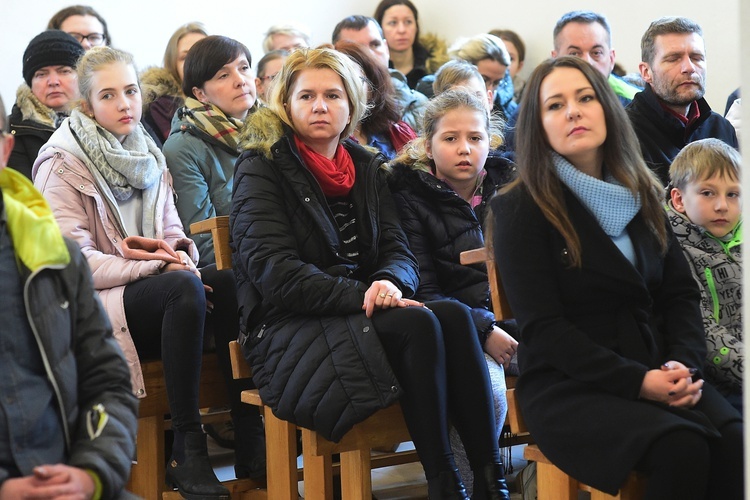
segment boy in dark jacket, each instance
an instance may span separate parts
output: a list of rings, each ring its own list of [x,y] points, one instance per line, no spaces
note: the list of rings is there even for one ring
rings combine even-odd
[[[13,137],[7,133],[4,109],[0,100],[0,286],[4,302],[0,312],[0,364],[3,368],[0,393],[0,498],[117,498],[122,496],[134,453],[137,422],[137,401],[131,392],[130,375],[123,356],[112,335],[110,324],[93,290],[91,273],[77,245],[64,239],[45,200],[26,177],[11,169],[3,168],[13,147]]]

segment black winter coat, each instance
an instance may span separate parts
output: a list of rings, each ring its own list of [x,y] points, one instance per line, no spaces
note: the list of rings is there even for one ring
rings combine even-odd
[[[305,167],[294,145],[292,131],[287,132],[266,151],[248,151],[239,158],[235,177],[230,227],[234,267],[237,280],[242,327],[250,336],[245,345],[245,354],[253,369],[253,377],[265,404],[269,405],[278,417],[317,431],[336,442],[355,424],[396,401],[401,392],[373,326],[362,310],[365,292],[374,280],[389,279],[408,297],[413,295],[418,283],[418,268],[399,223],[381,165],[385,159],[349,141],[344,143],[355,163],[355,181],[350,196],[356,216],[360,256],[359,263],[338,255],[341,243],[338,229],[325,197],[313,176]]]
[[[702,98],[697,101],[700,114],[698,120],[686,128],[680,120],[662,108],[651,86],[647,84],[644,90],[636,94],[633,100],[626,108],[628,114],[641,146],[642,153],[648,167],[656,173],[665,187],[669,182],[669,168],[676,155],[689,143],[706,138],[720,139],[738,150],[738,142],[735,130],[729,121],[720,115],[712,111],[707,102]]]
[[[419,261],[420,281],[416,297],[420,301],[447,299],[459,300],[470,308],[482,344],[494,325],[494,316],[490,309],[488,280],[485,264],[467,266],[460,264],[460,252],[484,247],[483,228],[489,201],[498,189],[512,180],[515,175],[515,167],[505,158],[498,156],[489,156],[485,164],[486,175],[483,182],[481,203],[474,209],[444,182],[428,172],[402,164],[394,164],[389,181],[393,195],[410,248]]]
[[[51,267],[41,269],[34,273],[23,267],[22,274],[27,291],[26,307],[46,364],[48,378],[55,389],[66,440],[68,465],[95,471],[102,482],[104,499],[119,497],[130,474],[131,461],[134,456],[138,401],[132,394],[130,376],[123,354],[112,334],[108,318],[94,292],[90,269],[77,244],[70,240],[66,240],[71,259],[68,265],[60,269]],[[101,403],[109,417],[99,436],[93,438],[88,430],[92,409]]]
[[[23,119],[21,111],[17,105],[14,106],[8,120],[10,132],[15,138],[15,144],[8,161],[8,166],[20,172],[30,179],[33,165],[42,146],[47,143],[54,132],[55,128],[36,121]]]
[[[521,373],[516,388],[524,419],[541,450],[559,467],[573,477],[613,495],[655,439],[675,429],[691,429],[708,436],[718,436],[716,429],[728,422],[742,420],[739,414],[709,383],[704,385],[702,398],[692,410],[679,409],[638,398],[645,373],[671,359],[701,370],[706,352],[699,302],[701,297],[678,242],[671,234],[667,254],[663,255],[639,213],[627,227],[638,260],[635,268],[602,230],[595,218],[567,188],[563,187],[568,214],[581,242],[582,268],[570,268],[565,240],[550,224],[525,189],[520,187],[493,199],[491,206],[495,219],[493,239],[497,263],[509,301],[522,332],[518,352]]]

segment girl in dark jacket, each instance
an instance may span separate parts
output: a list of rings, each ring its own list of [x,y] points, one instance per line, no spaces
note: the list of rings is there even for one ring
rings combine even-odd
[[[475,473],[475,498],[509,498],[499,458],[488,378],[474,325],[467,307],[447,300],[428,303],[429,309],[408,298],[417,289],[417,264],[408,247],[385,182],[382,158],[346,139],[364,112],[364,90],[353,61],[330,49],[298,50],[289,55],[272,92],[268,108],[251,115],[247,129],[246,149],[237,167],[230,224],[235,270],[238,281],[241,318],[247,336],[244,347],[262,397],[278,417],[312,429],[336,442],[356,423],[400,398],[404,415],[426,473],[431,498],[468,498],[452,456],[448,438],[448,414],[460,431]]]
[[[461,252],[484,246],[482,227],[487,202],[497,189],[513,179],[513,165],[500,156],[488,156],[493,129],[498,128],[489,118],[486,97],[482,99],[464,88],[442,92],[430,101],[424,114],[424,137],[410,143],[402,155],[395,160],[391,167],[393,174],[389,180],[409,246],[419,262],[420,282],[416,296],[418,300],[453,299],[470,307],[491,380],[496,422],[499,431],[505,420],[507,408],[503,365],[507,366],[516,349],[517,341],[496,325],[489,307],[489,293],[487,273],[484,266],[466,267],[459,262]],[[463,454],[456,449],[462,444],[453,430],[450,437],[461,473],[470,468]],[[471,488],[469,479],[465,479],[467,489]]]
[[[532,74],[525,93],[518,123],[519,182],[492,201],[495,258],[521,332],[519,359],[521,373],[516,390],[525,421],[543,453],[568,475],[614,495],[632,469],[648,474],[646,499],[739,499],[743,497],[742,421],[738,412],[702,377],[706,348],[699,305],[700,295],[678,243],[669,229],[664,211],[661,184],[643,163],[635,134],[621,105],[601,74],[583,60],[568,56],[544,62]]]

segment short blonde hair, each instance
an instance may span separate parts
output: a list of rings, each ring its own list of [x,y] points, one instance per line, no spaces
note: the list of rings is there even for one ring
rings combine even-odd
[[[273,43],[273,37],[276,35],[286,35],[292,37],[298,37],[303,39],[308,48],[311,44],[311,38],[307,28],[301,25],[293,23],[274,25],[269,28],[262,43],[264,54],[274,50]]]
[[[705,180],[717,176],[721,178],[737,181],[741,180],[741,168],[742,158],[739,152],[731,146],[718,139],[712,138],[706,138],[691,143],[685,146],[675,158],[670,166],[669,173],[672,186],[681,190],[685,189],[688,184]]]
[[[448,50],[448,54],[451,58],[463,60],[475,65],[480,61],[487,59],[495,61],[505,66],[510,66],[510,56],[504,43],[499,37],[486,33],[482,33],[469,38],[458,39]]]
[[[360,71],[355,62],[343,54],[329,48],[318,48],[314,49],[297,49],[290,54],[274,81],[268,101],[268,107],[278,115],[283,122],[297,132],[286,108],[293,87],[299,74],[303,71],[309,69],[330,69],[341,77],[348,98],[351,119],[340,135],[341,140],[351,135],[367,111],[367,97],[359,75]]]
[[[164,67],[181,85],[181,79],[177,70],[177,63],[179,55],[178,50],[178,46],[180,41],[185,35],[194,33],[208,36],[208,32],[203,24],[199,22],[192,22],[181,26],[176,30],[170,38],[166,47],[163,61]]]
[[[132,54],[107,46],[98,46],[92,48],[83,55],[79,60],[76,67],[81,103],[85,103],[90,106],[90,94],[93,83],[93,76],[95,72],[105,66],[116,63],[123,63],[130,66],[134,69],[137,79],[138,73]],[[138,78],[137,82],[140,88],[140,80]]]
[[[447,62],[435,73],[435,77],[433,83],[433,95],[435,96],[460,84],[475,78],[484,86],[484,82],[482,76],[475,65],[465,60],[452,60]]]

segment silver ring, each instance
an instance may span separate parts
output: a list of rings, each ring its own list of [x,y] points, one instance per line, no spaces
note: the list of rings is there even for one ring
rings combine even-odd
[[[393,297],[394,295],[394,293],[388,293],[387,296],[389,297]]]

